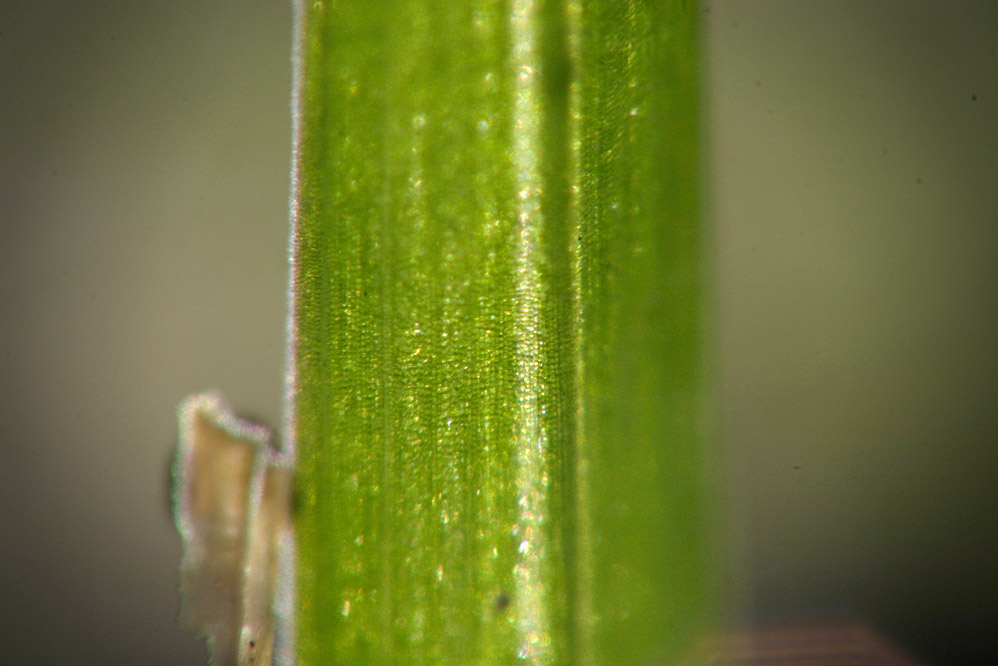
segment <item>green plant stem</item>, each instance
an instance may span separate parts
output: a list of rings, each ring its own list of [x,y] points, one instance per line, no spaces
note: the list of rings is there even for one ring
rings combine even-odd
[[[294,427],[297,451],[297,631],[300,664],[563,664],[572,666],[650,664],[684,650],[709,603],[709,534],[703,476],[701,295],[695,5],[677,0],[459,1],[436,5],[416,0],[345,0],[302,4],[294,244]]]

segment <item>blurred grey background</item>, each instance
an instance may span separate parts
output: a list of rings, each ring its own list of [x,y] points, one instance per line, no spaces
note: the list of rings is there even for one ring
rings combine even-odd
[[[732,617],[741,620],[845,614],[866,618],[932,665],[998,661],[998,369],[996,365],[998,256],[998,2],[709,0],[703,4],[707,213],[715,307],[721,451],[730,509]],[[167,510],[167,477],[175,439],[174,406],[189,392],[218,387],[244,415],[279,425],[282,391],[286,278],[291,10],[283,0],[5,1],[0,7],[0,567],[2,662],[14,664],[204,664],[205,648],[175,626],[180,545]]]

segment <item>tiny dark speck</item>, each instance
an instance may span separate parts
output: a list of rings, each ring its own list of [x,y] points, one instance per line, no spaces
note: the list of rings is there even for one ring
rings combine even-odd
[[[254,640],[250,640],[249,643],[249,647],[251,648],[255,648],[255,642]]]
[[[921,177],[917,177],[916,180],[916,184],[920,185],[923,183],[923,179]]]
[[[504,592],[499,593],[494,600],[495,609],[497,613],[501,613],[506,610],[509,606],[511,602],[510,597]]]
[[[975,94],[971,94],[971,100],[974,102],[978,101],[977,100],[977,95]]]
[[[793,468],[795,470],[800,470],[801,468],[801,466],[799,465],[794,465]]]
[[[761,87],[762,83],[761,80],[757,80],[756,79],[755,84],[757,87]]]

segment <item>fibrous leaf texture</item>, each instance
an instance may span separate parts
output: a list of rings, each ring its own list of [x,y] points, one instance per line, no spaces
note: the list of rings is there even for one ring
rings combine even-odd
[[[455,0],[451,2],[332,0],[299,4],[293,211],[292,408],[289,415],[296,456],[296,623],[298,663],[312,665],[497,665],[622,666],[671,663],[687,648],[710,605],[710,535],[704,465],[701,238],[699,199],[696,5],[678,0]]]

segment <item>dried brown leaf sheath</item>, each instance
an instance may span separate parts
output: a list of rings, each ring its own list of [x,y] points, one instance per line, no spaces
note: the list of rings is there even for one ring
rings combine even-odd
[[[279,547],[290,526],[290,467],[271,446],[266,429],[238,420],[214,393],[190,397],[180,407],[181,440],[175,471],[175,502],[177,526],[183,538],[184,553],[181,568],[181,622],[208,639],[212,666],[270,665],[272,661],[275,632],[274,592],[276,587]]]

